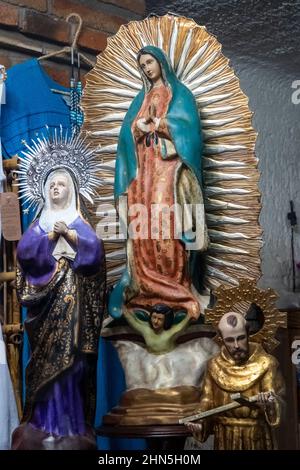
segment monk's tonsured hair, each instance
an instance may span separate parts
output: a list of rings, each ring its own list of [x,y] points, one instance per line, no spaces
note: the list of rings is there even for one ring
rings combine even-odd
[[[238,322],[237,317],[235,315],[231,315],[226,319],[227,323],[228,324],[234,328],[234,326],[235,328]]]
[[[168,306],[164,304],[157,304],[152,307],[150,314],[150,319],[152,315],[151,314],[156,313],[164,315],[164,327],[163,325],[164,330],[166,330],[170,329],[173,323],[174,319],[174,314],[173,309]]]
[[[233,313],[226,318],[226,322],[230,327],[234,328],[237,326],[238,322],[238,316]],[[249,325],[246,321],[246,318],[245,321],[245,329],[248,336],[249,333]],[[218,334],[222,337],[223,337],[221,330],[218,328],[217,327]]]

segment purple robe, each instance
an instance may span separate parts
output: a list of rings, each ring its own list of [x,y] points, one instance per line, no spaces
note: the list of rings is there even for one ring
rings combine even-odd
[[[18,245],[17,254],[18,261],[21,269],[25,274],[29,283],[35,286],[43,286],[49,282],[53,275],[57,267],[57,260],[51,255],[57,242],[49,239],[48,234],[44,230],[40,228],[38,219],[36,220],[23,235]],[[103,259],[104,254],[102,242],[98,239],[94,230],[79,216],[67,227],[71,230],[76,230],[77,234],[78,244],[76,248],[77,253],[74,260],[69,263],[74,272],[87,276],[94,274],[98,271]]]
[[[63,258],[57,261],[52,254],[57,242],[49,239],[48,235],[39,225],[39,220],[35,221],[24,234],[18,245],[17,256],[19,266],[17,278],[17,290],[21,303],[28,307],[28,316],[25,323],[31,349],[31,358],[26,370],[26,400],[23,421],[48,434],[59,436],[83,435],[87,432],[86,421],[93,422],[93,402],[90,408],[86,401],[93,401],[95,378],[95,362],[90,359],[96,357],[103,310],[103,300],[105,285],[104,252],[102,241],[98,239],[90,225],[79,216],[67,227],[77,231],[76,255],[73,261]]]

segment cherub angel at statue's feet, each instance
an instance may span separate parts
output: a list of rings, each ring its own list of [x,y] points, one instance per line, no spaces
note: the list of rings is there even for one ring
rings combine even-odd
[[[148,352],[155,354],[161,354],[172,351],[176,346],[176,340],[177,338],[189,324],[190,318],[186,313],[184,316],[183,312],[174,313],[173,309],[164,304],[156,304],[151,308],[150,312],[139,309],[130,309],[124,308],[123,313],[128,323],[131,327],[142,335],[145,341]],[[144,320],[140,318],[144,316]]]

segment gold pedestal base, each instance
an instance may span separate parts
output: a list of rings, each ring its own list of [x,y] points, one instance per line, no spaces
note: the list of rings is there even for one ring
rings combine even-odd
[[[192,386],[179,386],[181,387],[167,388],[155,390],[143,389],[136,389],[125,392],[121,398],[120,403],[117,407],[113,408],[111,412],[104,416],[103,420],[103,424],[110,425],[153,425],[178,424],[178,420],[183,417],[193,414],[199,403],[200,399],[200,389]]]

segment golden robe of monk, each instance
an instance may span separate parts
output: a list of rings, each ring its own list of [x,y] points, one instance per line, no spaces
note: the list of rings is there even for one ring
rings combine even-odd
[[[276,448],[271,428],[279,425],[280,421],[282,397],[284,390],[284,385],[278,366],[277,360],[266,352],[260,344],[249,343],[250,353],[248,361],[242,365],[237,365],[223,346],[219,354],[209,361],[203,387],[203,393],[197,413],[218,407],[232,402],[230,394],[239,392],[248,397],[256,395],[260,392],[267,392],[272,391],[276,397],[273,410],[269,409],[264,409],[254,404],[250,406],[243,406],[203,420],[203,426],[201,431],[193,436],[202,442],[206,440],[209,434],[213,433],[215,437],[214,448],[218,450],[268,450]]]

